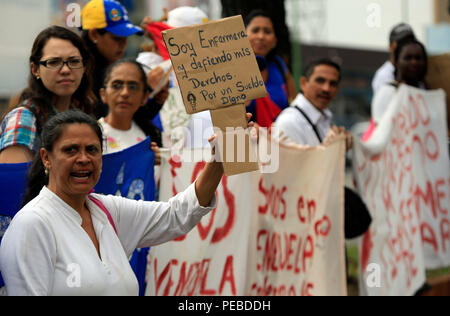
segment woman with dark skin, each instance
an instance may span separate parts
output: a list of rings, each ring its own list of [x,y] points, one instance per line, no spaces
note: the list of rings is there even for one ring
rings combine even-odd
[[[416,40],[411,39],[398,44],[394,57],[395,59],[396,73],[396,82],[402,83],[419,88],[424,88],[423,84],[428,68],[427,59],[428,61],[427,53],[423,44]]]
[[[422,43],[412,38],[408,38],[399,42],[394,54],[395,69],[395,81],[381,87],[376,93],[372,102],[372,116],[376,124],[378,124],[383,116],[388,106],[390,101],[396,92],[399,85],[404,84],[421,89],[425,89],[426,87],[424,83],[428,68],[428,58],[426,50]]]

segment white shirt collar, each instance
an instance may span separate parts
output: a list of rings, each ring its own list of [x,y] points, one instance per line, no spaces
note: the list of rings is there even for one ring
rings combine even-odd
[[[75,210],[57,195],[45,186],[44,186],[40,194],[44,196],[57,205],[59,210],[65,215],[75,222],[80,225],[82,224],[82,219],[79,213]],[[94,216],[98,219],[104,224],[108,222],[106,215],[101,211],[99,212],[95,204],[86,197],[86,203],[92,216]]]
[[[299,93],[293,103],[293,106],[297,106],[303,110],[308,116],[314,125],[317,125],[320,120],[322,117],[326,120],[331,121],[331,120],[333,116],[332,112],[328,109],[326,109],[322,111],[318,110],[310,101],[309,102],[303,94]]]

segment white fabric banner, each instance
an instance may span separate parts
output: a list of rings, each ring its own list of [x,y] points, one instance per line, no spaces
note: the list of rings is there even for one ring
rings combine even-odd
[[[450,265],[450,169],[448,149],[445,95],[442,90],[432,91],[425,91],[402,85],[389,105],[385,114],[367,143],[356,142],[353,164],[359,190],[373,217],[373,221],[371,227],[362,240],[361,247],[362,291],[369,295],[412,295],[425,283],[425,268],[433,269]]]
[[[187,295],[254,296],[277,295],[346,295],[343,202],[345,143],[341,137],[325,147],[312,148],[280,147],[280,169],[274,174],[249,173],[231,177],[224,176],[217,192],[217,208],[202,220],[200,224],[184,238],[151,249],[149,257],[147,295]],[[195,180],[204,166],[204,162],[193,163],[177,162],[172,157],[168,161],[163,159],[160,196],[163,201],[184,189]],[[202,157],[201,153],[192,156]]]
[[[186,113],[181,94],[181,92],[178,86],[176,86],[169,89],[169,96],[164,105],[159,113],[160,115],[162,125],[164,130],[164,134],[166,138],[170,139],[170,143],[167,139],[166,141],[168,146],[176,143],[185,137],[183,128],[187,127],[192,116]]]

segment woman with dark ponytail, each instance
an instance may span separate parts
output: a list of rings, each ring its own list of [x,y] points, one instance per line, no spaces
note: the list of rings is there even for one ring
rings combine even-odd
[[[155,246],[185,235],[200,222],[201,218],[215,208],[215,192],[223,174],[222,164],[213,160],[207,164],[196,182],[167,202],[155,202],[137,201],[115,196],[105,196],[91,193],[100,178],[102,167],[103,136],[101,128],[94,118],[80,111],[69,110],[52,117],[46,124],[41,132],[41,147],[33,163],[27,197],[27,204],[17,213],[3,237],[0,249],[0,269],[9,295],[70,296],[137,296],[139,292],[138,283],[129,263],[128,259],[135,249]]]
[[[92,129],[101,141],[103,138],[103,133],[101,128],[95,120],[79,111],[70,111],[68,112],[64,112],[53,119],[48,121],[40,136],[40,146],[48,152],[52,152],[54,143],[60,136],[65,125],[78,123],[87,125],[92,128]],[[47,186],[49,182],[49,171],[44,166],[40,155],[38,152],[34,157],[29,170],[28,183],[26,194],[22,206],[23,207],[37,196],[44,186]],[[99,143],[101,151],[103,152],[103,141]]]
[[[45,171],[45,169],[43,165],[39,155],[35,155],[29,170],[28,173],[28,181],[27,188],[24,200],[22,203],[22,208],[38,195],[42,188],[48,184],[48,176]]]

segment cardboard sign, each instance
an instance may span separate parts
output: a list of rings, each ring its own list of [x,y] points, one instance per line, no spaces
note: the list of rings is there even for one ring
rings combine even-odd
[[[247,36],[241,15],[199,25],[168,30],[162,33],[167,48],[179,83],[187,113],[191,114],[203,111],[227,107],[262,97],[267,94],[263,79],[259,70],[254,53]]]
[[[211,111],[211,115],[214,126],[221,130],[221,133],[215,133],[218,137],[218,150],[224,169],[225,175],[230,176],[253,171],[259,170],[256,143],[252,142],[247,127],[246,112],[244,104]],[[234,129],[232,126],[236,126]]]
[[[450,137],[450,80],[449,82],[450,74],[450,53],[441,55],[429,57],[428,70],[426,80],[427,87],[430,89],[444,89],[447,95],[446,101],[447,105],[447,122],[449,126],[448,134]]]

